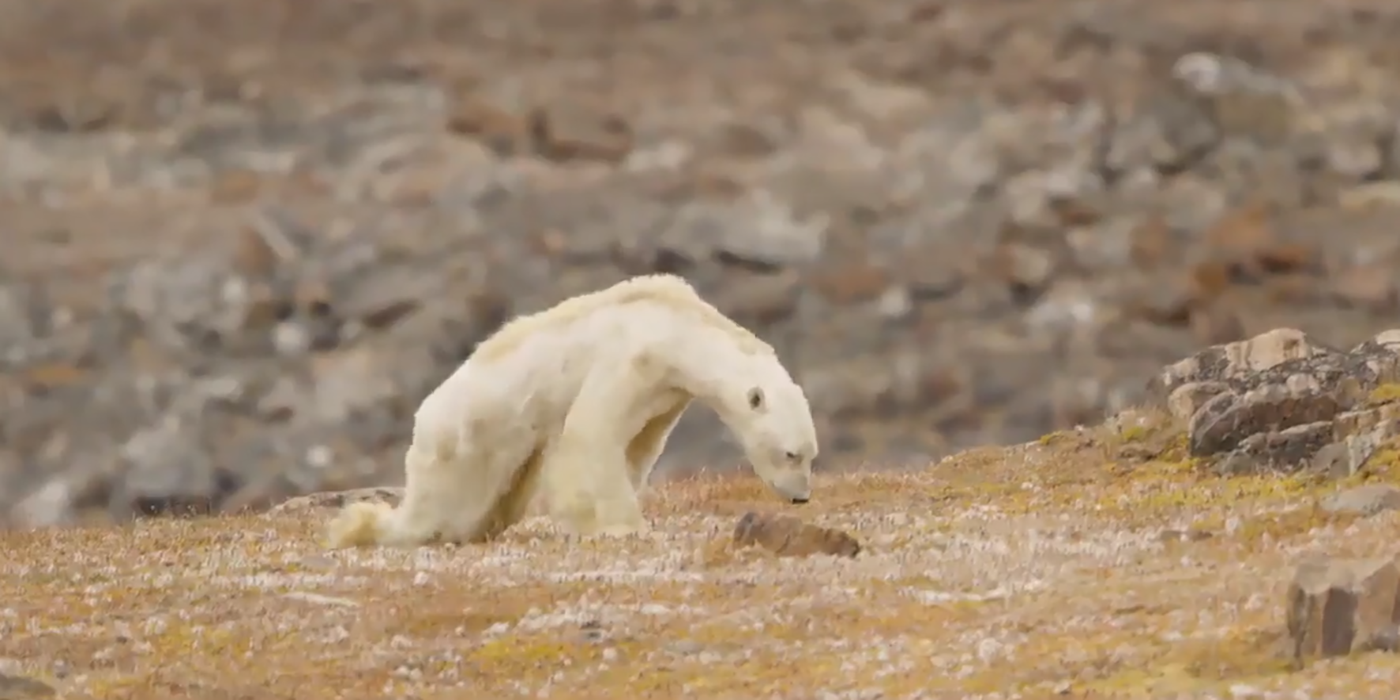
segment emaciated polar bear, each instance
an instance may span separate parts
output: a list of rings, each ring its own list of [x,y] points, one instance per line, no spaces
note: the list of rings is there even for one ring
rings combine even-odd
[[[538,492],[549,515],[570,534],[614,536],[643,532],[647,527],[637,498],[673,429],[693,399],[711,407],[737,437],[755,471],[774,491],[796,504],[810,498],[811,463],[819,451],[808,400],[768,344],[709,304],[681,277],[661,274],[633,277],[608,288],[568,299],[551,308],[512,320],[480,344],[474,353],[423,401],[416,413],[411,444],[406,453],[406,495],[397,509],[382,503],[354,503],[343,509],[329,525],[328,544],[333,547],[379,544],[409,546],[435,541],[479,542],[491,539],[521,519]]]

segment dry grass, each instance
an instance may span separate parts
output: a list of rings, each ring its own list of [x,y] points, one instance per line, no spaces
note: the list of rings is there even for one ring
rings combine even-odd
[[[1307,550],[1362,554],[1388,551],[1400,533],[1400,513],[1363,520],[1328,519],[1312,503],[1332,487],[1307,479],[1205,478],[1185,462],[1107,463],[1102,430],[1058,434],[1024,447],[970,451],[920,471],[832,475],[821,482],[816,502],[793,511],[821,524],[845,528],[867,544],[859,559],[776,559],[758,550],[733,551],[725,542],[736,517],[747,509],[782,509],[751,476],[709,477],[661,485],[648,497],[655,533],[636,539],[568,542],[541,519],[531,520],[490,546],[326,552],[317,541],[326,513],[141,523],[124,529],[77,529],[3,534],[0,547],[0,669],[41,678],[79,698],[486,698],[490,697],[609,698],[1338,697],[1388,698],[1400,684],[1400,655],[1360,657],[1289,670],[1277,651],[1289,565]],[[1120,445],[1141,439],[1129,425],[1113,439]]]

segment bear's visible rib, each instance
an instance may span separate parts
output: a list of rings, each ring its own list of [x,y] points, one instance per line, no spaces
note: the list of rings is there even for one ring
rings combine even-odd
[[[773,353],[773,348],[749,330],[736,323],[699,295],[689,283],[679,276],[664,273],[633,277],[601,290],[569,298],[545,310],[516,317],[502,326],[492,335],[478,345],[473,355],[489,361],[508,354],[517,348],[527,339],[545,329],[569,324],[599,310],[640,301],[649,301],[663,304],[681,312],[692,314],[711,326],[725,330],[745,351]]]

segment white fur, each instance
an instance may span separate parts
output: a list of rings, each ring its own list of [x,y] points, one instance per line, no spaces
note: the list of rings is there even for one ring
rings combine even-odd
[[[349,506],[329,525],[330,547],[372,544],[413,545],[439,540],[487,541],[523,518],[534,496],[542,494],[547,512],[568,532],[581,535],[625,535],[647,529],[637,498],[675,425],[693,399],[712,407],[738,438],[757,474],[783,497],[804,502],[810,495],[811,462],[819,450],[808,401],[770,347],[708,304],[681,277],[648,274],[511,321],[488,340],[420,404],[406,458],[406,494],[399,507],[362,503]]]

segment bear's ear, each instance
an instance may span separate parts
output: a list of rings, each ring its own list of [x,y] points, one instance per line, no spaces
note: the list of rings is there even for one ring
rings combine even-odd
[[[750,408],[756,411],[764,409],[766,399],[763,390],[756,386],[749,389],[747,393],[747,401]]]

